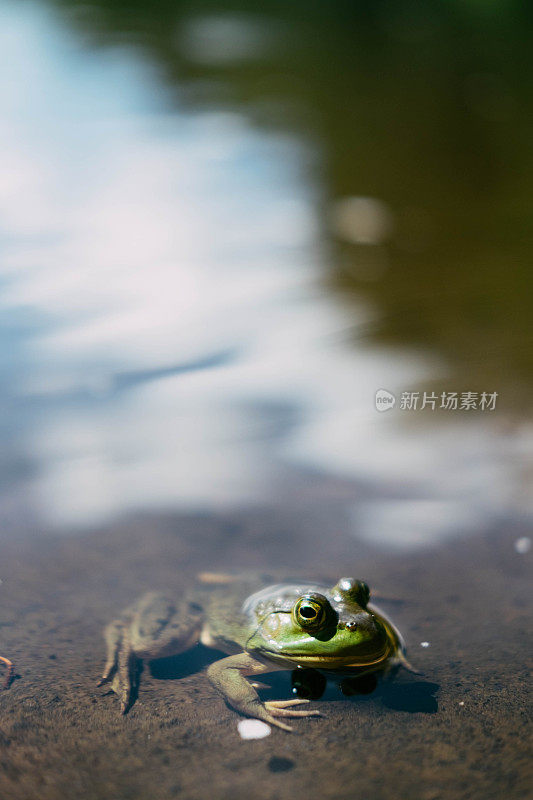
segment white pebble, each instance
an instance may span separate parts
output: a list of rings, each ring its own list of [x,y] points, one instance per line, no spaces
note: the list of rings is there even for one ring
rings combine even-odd
[[[271,732],[271,727],[263,721],[252,719],[240,720],[237,727],[241,738],[246,740],[266,738]]]
[[[424,641],[420,643],[420,645],[421,647],[426,648],[430,647],[430,642],[426,641]]]
[[[459,706],[463,706],[465,705],[464,701],[460,701],[459,704]]]
[[[531,546],[531,539],[528,537],[521,537],[515,541],[514,546],[517,553],[521,554],[525,554],[530,550]]]

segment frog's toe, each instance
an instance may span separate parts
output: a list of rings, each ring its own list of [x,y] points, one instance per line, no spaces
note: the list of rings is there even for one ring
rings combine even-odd
[[[120,650],[122,643],[125,628],[124,623],[120,620],[114,620],[106,627],[104,635],[106,643],[107,654],[106,661],[102,676],[97,685],[99,687],[111,682],[117,670]]]
[[[282,722],[271,715],[267,714],[264,718],[264,721],[287,732],[293,732],[294,729],[290,726]]]
[[[310,703],[309,699],[303,698],[294,698],[296,699],[284,700],[270,701],[266,701],[265,705],[269,705],[273,707],[280,708],[285,708]]]
[[[270,715],[277,717],[300,717],[323,716],[320,711],[312,709],[306,710],[294,709],[293,706],[309,703],[308,699],[300,699],[285,700],[273,701],[266,701],[264,704]]]
[[[120,701],[120,714],[125,715],[128,711],[131,704],[131,692],[125,689],[122,693]]]
[[[10,685],[14,675],[14,666],[12,662],[6,657],[0,656],[0,660],[6,667],[6,674],[5,679],[1,688],[4,689],[8,689]]]
[[[123,715],[127,713],[132,704],[132,686],[131,681],[122,679],[118,674],[113,678],[111,687],[113,691],[118,698],[120,703],[120,713]]]

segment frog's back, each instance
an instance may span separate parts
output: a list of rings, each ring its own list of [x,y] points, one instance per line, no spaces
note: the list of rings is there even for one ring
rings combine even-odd
[[[227,653],[239,652],[246,649],[246,644],[257,628],[254,615],[250,613],[247,601],[259,587],[273,583],[272,575],[250,574],[235,576],[219,576],[210,574],[209,581],[202,581],[196,595],[205,612],[205,627],[202,639],[203,643]]]

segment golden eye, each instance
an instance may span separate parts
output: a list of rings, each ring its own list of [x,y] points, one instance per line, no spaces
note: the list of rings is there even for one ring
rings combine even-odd
[[[327,612],[329,605],[326,597],[317,593],[302,596],[298,599],[293,609],[293,619],[299,626],[307,630],[317,630],[326,622]]]

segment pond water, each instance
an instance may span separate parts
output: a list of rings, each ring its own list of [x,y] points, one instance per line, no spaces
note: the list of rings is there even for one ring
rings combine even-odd
[[[268,4],[259,15],[252,4],[185,6],[160,2],[125,6],[101,2],[2,2],[0,37],[0,185],[2,437],[0,514],[3,528],[40,524],[72,529],[140,510],[214,510],[293,503],[299,494],[315,504],[336,485],[354,534],[388,544],[418,547],[446,534],[476,530],[497,518],[530,515],[533,438],[528,390],[532,373],[530,245],[521,231],[531,212],[526,200],[533,172],[525,154],[531,93],[523,76],[521,27],[509,18],[451,5],[448,19],[429,3],[427,13],[364,15],[350,28],[344,3],[332,14]],[[475,393],[476,409],[441,410],[441,393]],[[514,46],[503,60],[496,32],[512,26]],[[487,36],[463,58],[461,46],[478,24]],[[395,408],[384,412],[375,406],[379,389],[395,395]],[[404,392],[419,392],[418,409],[405,408]],[[312,499],[303,489],[313,475]]]

